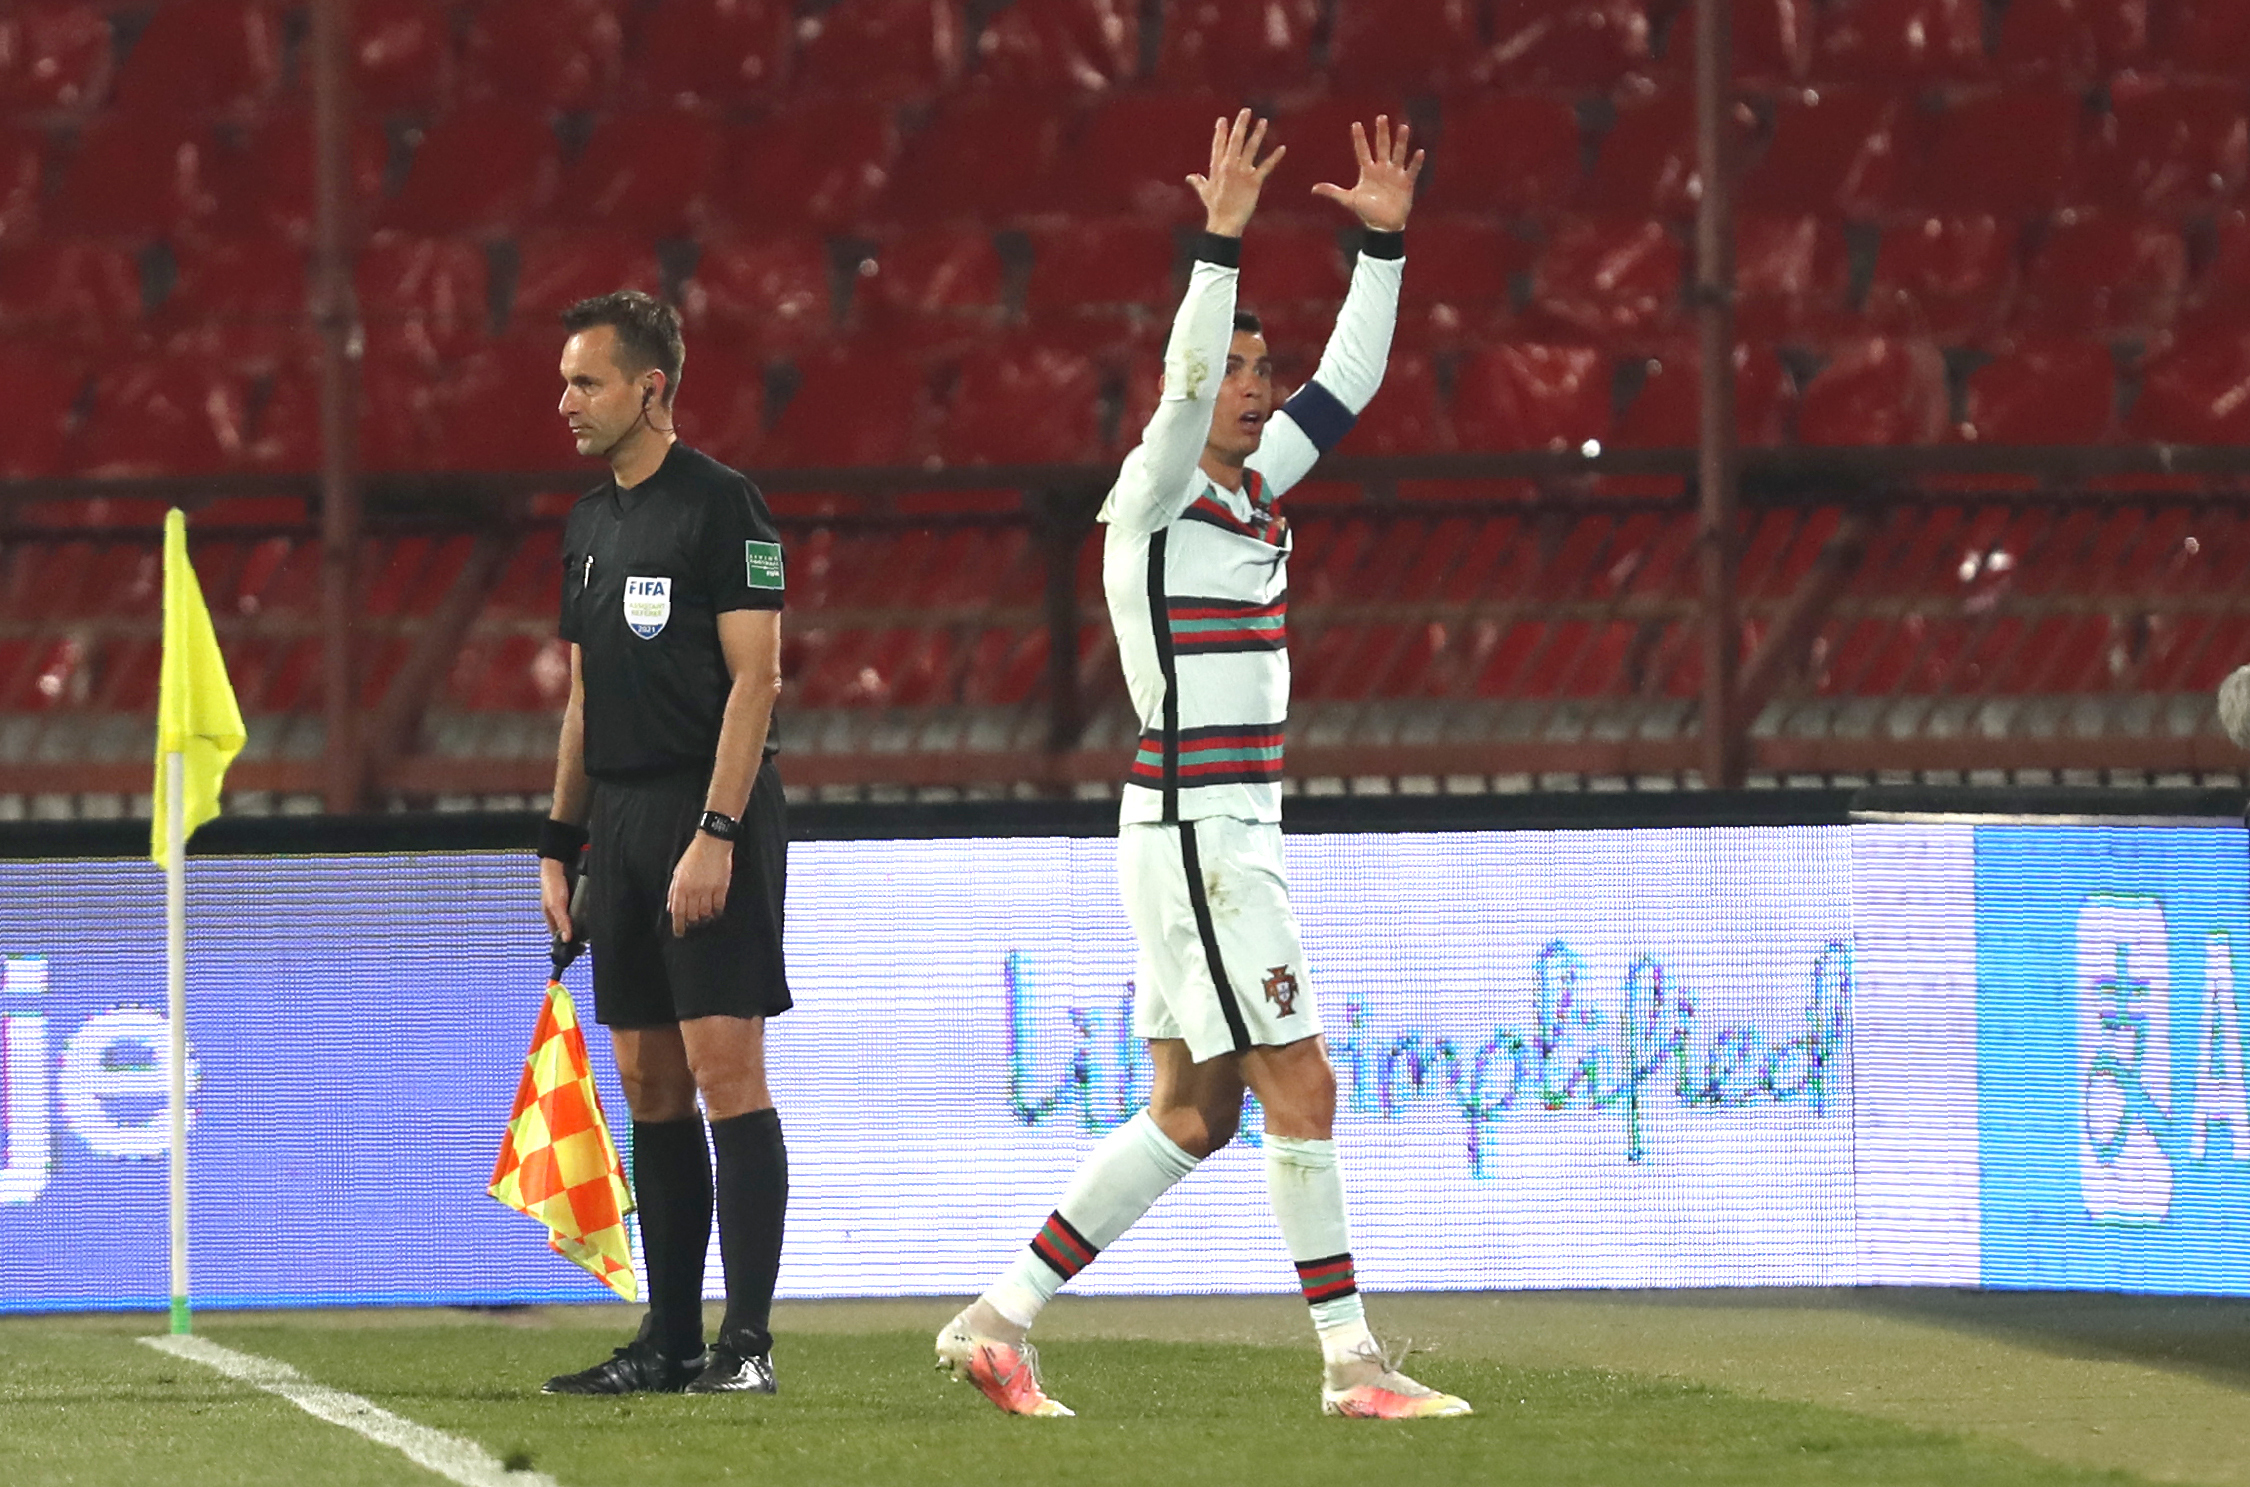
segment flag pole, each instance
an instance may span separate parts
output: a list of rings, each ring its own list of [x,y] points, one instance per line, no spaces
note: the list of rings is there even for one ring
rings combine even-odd
[[[188,1245],[187,1051],[185,989],[185,911],[184,876],[185,808],[184,753],[176,749],[166,751],[166,891],[170,1125],[170,1331],[177,1336],[191,1333]]]

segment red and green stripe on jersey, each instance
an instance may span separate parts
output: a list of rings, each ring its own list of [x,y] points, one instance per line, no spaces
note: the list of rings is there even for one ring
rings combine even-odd
[[[1307,1303],[1317,1305],[1357,1293],[1352,1255],[1346,1253],[1335,1256],[1294,1262]]]
[[[1173,739],[1177,762],[1176,777],[1180,788],[1212,785],[1279,782],[1283,775],[1284,724],[1216,725],[1212,727],[1178,729]],[[1132,783],[1162,790],[1166,782],[1166,738],[1162,729],[1143,732],[1128,778]]]
[[[1256,471],[1246,471],[1244,490],[1253,510],[1252,520],[1246,522],[1235,516],[1208,485],[1182,515],[1182,519],[1210,525],[1269,545],[1278,546],[1287,527],[1277,514],[1278,503],[1268,495],[1264,480]]]
[[[1286,615],[1288,598],[1286,592],[1267,604],[1214,597],[1180,597],[1167,600],[1168,617],[1174,654],[1179,656],[1286,650]]]
[[[1031,1250],[1066,1282],[1097,1258],[1098,1250],[1058,1212],[1052,1213],[1030,1244]]]

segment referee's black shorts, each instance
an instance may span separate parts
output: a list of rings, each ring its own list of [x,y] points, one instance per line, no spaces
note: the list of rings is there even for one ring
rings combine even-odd
[[[596,1021],[627,1028],[659,1026],[707,1016],[760,1017],[778,1015],[793,1006],[784,972],[783,921],[786,857],[785,803],[779,773],[770,758],[762,763],[740,824],[728,896],[721,917],[675,937],[667,904],[671,874],[698,830],[708,782],[692,774],[628,783],[594,781],[590,833],[588,929],[591,937]]]

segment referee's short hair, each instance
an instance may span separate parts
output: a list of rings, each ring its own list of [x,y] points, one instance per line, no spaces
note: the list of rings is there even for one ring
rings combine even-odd
[[[1264,337],[1263,320],[1253,312],[1238,310],[1234,316],[1233,327],[1235,331],[1253,334]]]
[[[620,366],[628,371],[653,369],[664,373],[663,405],[672,405],[684,367],[685,349],[680,319],[674,307],[639,290],[621,290],[580,300],[562,312],[559,320],[570,335],[599,326],[609,326],[616,331],[616,353]]]

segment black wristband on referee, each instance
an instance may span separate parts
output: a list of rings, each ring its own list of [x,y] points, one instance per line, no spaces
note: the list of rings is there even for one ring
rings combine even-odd
[[[1404,258],[1404,230],[1390,232],[1367,229],[1364,235],[1361,246],[1362,254],[1371,258],[1395,260]]]
[[[1242,239],[1206,231],[1201,234],[1195,253],[1196,259],[1231,268],[1239,268]]]
[[[579,855],[588,841],[588,833],[584,827],[550,817],[541,821],[537,856],[563,863],[567,866],[575,866]]]

